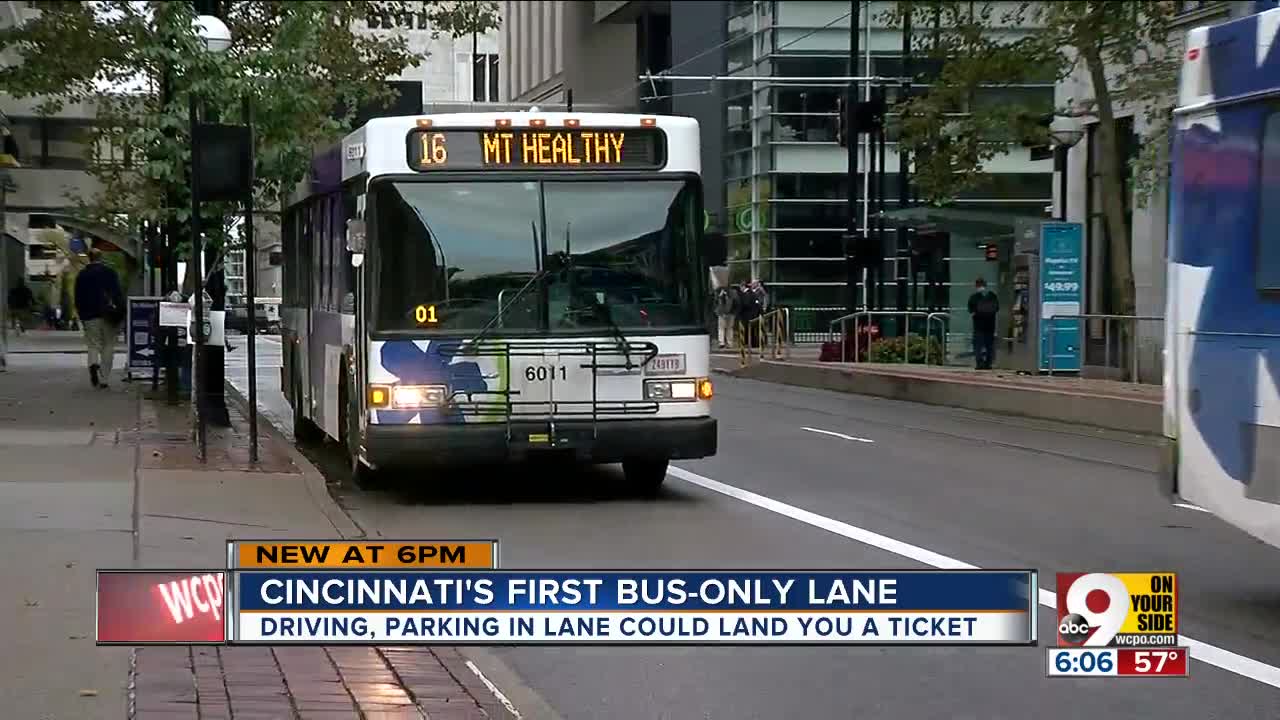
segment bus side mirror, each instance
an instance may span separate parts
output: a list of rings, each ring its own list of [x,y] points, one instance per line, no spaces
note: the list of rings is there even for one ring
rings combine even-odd
[[[347,249],[354,254],[361,255],[365,252],[366,238],[366,229],[364,219],[349,219],[346,224],[347,242]]]

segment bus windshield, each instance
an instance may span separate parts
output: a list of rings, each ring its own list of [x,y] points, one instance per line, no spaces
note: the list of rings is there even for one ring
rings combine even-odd
[[[657,179],[620,181],[574,180],[447,182],[376,182],[371,185],[374,319],[377,329],[457,333],[478,332],[499,314],[496,331],[523,334],[574,334],[619,328],[627,332],[701,328],[697,235],[701,220],[695,181]]]

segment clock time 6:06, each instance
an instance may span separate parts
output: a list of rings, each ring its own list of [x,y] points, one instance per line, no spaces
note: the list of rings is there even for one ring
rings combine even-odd
[[[1112,649],[1089,650],[1085,649],[1052,651],[1052,667],[1054,674],[1069,675],[1109,675],[1114,673],[1116,669],[1116,651]]]

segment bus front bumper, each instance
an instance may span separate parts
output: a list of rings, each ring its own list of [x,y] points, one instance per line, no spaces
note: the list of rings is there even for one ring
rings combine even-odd
[[[582,462],[605,464],[632,459],[697,459],[715,455],[717,450],[717,422],[713,417],[690,418],[618,420],[586,421],[556,421],[554,439],[546,422],[479,423],[426,425],[417,424],[371,425],[366,429],[365,458],[375,468],[402,468],[431,465],[516,461],[552,454],[561,454]]]

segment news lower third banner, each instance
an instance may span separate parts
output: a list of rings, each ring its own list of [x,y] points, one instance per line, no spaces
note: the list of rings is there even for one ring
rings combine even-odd
[[[497,540],[281,540],[229,541],[226,569],[99,571],[97,586],[97,639],[100,644],[288,644],[655,645],[1034,645],[1037,641],[1038,579],[1035,570],[897,571],[694,570],[662,571],[500,570]]]
[[[304,571],[278,569],[233,571],[228,642],[248,644],[474,644],[557,645],[580,644],[760,645],[906,645],[1026,645],[1036,643],[1036,573],[1032,571],[759,571],[741,572],[703,571],[655,572],[367,570]]]

